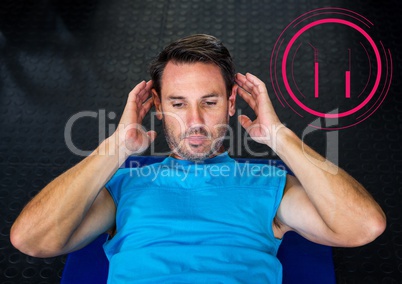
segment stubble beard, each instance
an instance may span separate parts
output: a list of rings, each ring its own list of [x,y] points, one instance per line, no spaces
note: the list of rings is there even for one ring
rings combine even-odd
[[[163,126],[167,143],[173,154],[173,155],[177,156],[182,159],[193,161],[202,161],[209,158],[215,156],[223,151],[223,142],[225,138],[228,128],[228,121],[222,124],[217,125],[216,127],[219,127],[216,137],[213,137],[211,133],[207,131],[205,127],[201,126],[194,128],[188,130],[178,138],[175,137],[171,128],[167,126],[163,118]],[[195,132],[199,132],[209,138],[211,142],[207,147],[203,145],[202,146],[194,147],[193,146],[194,150],[190,149],[193,147],[186,144],[185,138],[188,135]],[[198,147],[202,147],[207,148],[202,151],[198,152],[196,151]]]

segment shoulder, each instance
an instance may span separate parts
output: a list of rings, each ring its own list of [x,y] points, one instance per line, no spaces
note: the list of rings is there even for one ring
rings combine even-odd
[[[247,181],[257,186],[271,186],[283,188],[285,186],[287,171],[283,166],[276,164],[275,160],[267,160],[266,163],[246,162],[239,161],[241,162],[236,161],[233,166],[234,166],[233,173],[234,177],[240,179],[243,183]]]

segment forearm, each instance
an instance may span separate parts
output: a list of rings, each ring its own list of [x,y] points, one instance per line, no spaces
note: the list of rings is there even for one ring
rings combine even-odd
[[[360,236],[379,233],[372,230],[380,230],[384,223],[385,217],[383,211],[364,187],[344,171],[318,154],[305,144],[292,132],[284,127],[277,132],[276,139],[276,151],[278,155],[289,167],[300,182],[308,197],[327,226],[336,234],[343,238]]]
[[[120,165],[119,156],[119,148],[112,137],[104,141],[93,153],[78,164],[51,182],[28,203],[15,222],[11,230],[11,241],[18,246],[20,250],[29,252],[31,248],[49,247],[49,250],[55,250],[62,249],[81,222],[90,207],[104,185]]]

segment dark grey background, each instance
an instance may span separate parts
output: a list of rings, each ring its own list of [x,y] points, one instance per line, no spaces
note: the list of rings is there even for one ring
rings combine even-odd
[[[109,127],[115,127],[124,106],[127,93],[141,80],[148,79],[147,70],[149,61],[168,42],[192,33],[207,33],[220,37],[234,55],[238,72],[252,72],[266,82],[274,105],[280,118],[301,137],[314,118],[307,115],[301,118],[288,108],[283,108],[276,98],[271,85],[269,63],[274,44],[283,29],[298,16],[313,9],[325,7],[340,7],[352,10],[364,16],[374,23],[370,33],[392,51],[394,79],[388,96],[373,115],[358,125],[339,131],[339,165],[356,177],[377,199],[386,213],[388,224],[386,232],[374,242],[361,248],[346,249],[340,248],[333,249],[338,283],[402,283],[402,234],[401,141],[402,103],[400,77],[402,42],[400,38],[402,6],[399,1],[244,1],[238,0],[220,1],[159,1],[102,0],[42,1],[13,0],[0,2],[0,247],[0,283],[58,283],[62,273],[64,258],[40,259],[29,257],[16,251],[9,242],[9,232],[11,225],[26,202],[50,181],[83,158],[72,153],[67,147],[64,136],[65,127],[70,117],[82,111],[110,114],[116,112],[116,118],[105,116],[105,126],[99,127],[99,119],[83,118],[74,124],[72,136],[75,147],[90,151],[98,145],[100,136],[109,134]],[[321,37],[336,48],[342,45],[347,46],[350,40],[335,30],[331,33],[316,30],[316,42]],[[327,131],[317,131],[306,137],[306,141],[320,153],[326,154]],[[342,83],[343,78],[322,71],[321,88],[329,94],[334,91],[330,86]],[[168,150],[162,134],[153,144],[158,153]],[[231,148],[234,156],[251,157],[243,145]],[[236,119],[231,119],[235,138],[243,134],[236,126]],[[260,145],[250,142],[250,147],[257,152],[268,151]],[[243,113],[251,112],[241,99],[237,107]],[[354,67],[364,66],[364,57],[353,61]],[[151,127],[152,116],[145,118],[145,127]],[[311,72],[306,68],[305,81],[311,80]],[[332,100],[317,101],[317,108]],[[161,135],[160,124],[155,125]],[[276,158],[270,151],[268,158]],[[238,145],[240,138],[233,141]]]

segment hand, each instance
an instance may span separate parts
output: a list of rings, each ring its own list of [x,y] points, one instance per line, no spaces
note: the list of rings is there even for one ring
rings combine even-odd
[[[277,116],[270,99],[265,84],[255,76],[249,73],[244,74],[237,73],[235,80],[239,87],[236,91],[254,111],[256,115],[256,119],[253,121],[248,117],[244,115],[240,115],[238,118],[240,123],[247,131],[252,139],[259,143],[268,145],[270,147],[275,151],[276,147],[276,136],[278,132],[284,125],[282,124]]]
[[[152,81],[147,81],[149,82],[142,81],[129,93],[127,102],[117,129],[114,135],[117,135],[117,140],[120,147],[123,147],[124,153],[130,155],[135,153],[139,153],[147,149],[149,145],[153,142],[156,136],[156,131],[148,131],[147,133],[142,125],[142,121],[153,105],[153,101],[151,91],[152,85]]]

